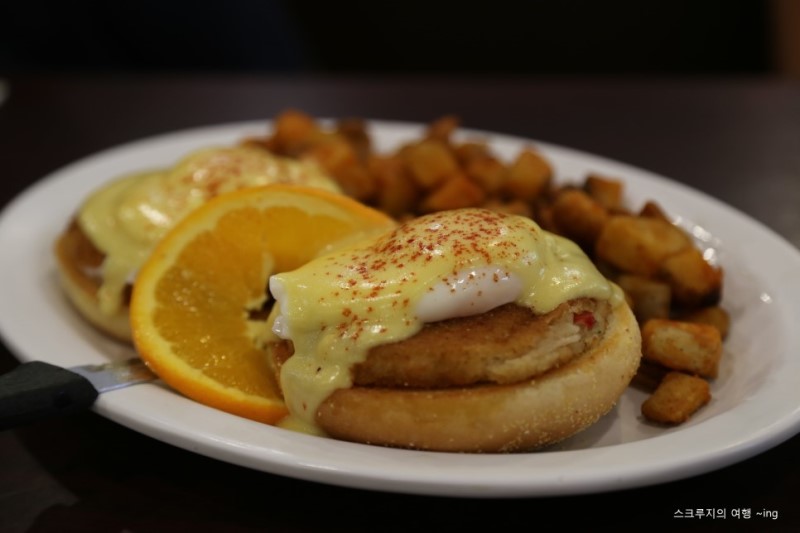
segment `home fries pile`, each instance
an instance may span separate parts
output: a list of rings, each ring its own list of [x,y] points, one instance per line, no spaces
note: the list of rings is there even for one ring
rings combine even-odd
[[[512,161],[503,161],[481,140],[455,141],[453,135],[459,125],[458,118],[448,116],[431,123],[423,136],[388,154],[374,152],[365,122],[347,118],[327,127],[304,113],[288,110],[276,118],[272,132],[265,137],[244,139],[243,144],[260,147],[276,154],[315,161],[335,179],[345,193],[400,220],[440,210],[479,206],[530,217],[545,229],[572,239],[593,259],[603,273],[623,289],[642,329],[643,364],[634,384],[652,393],[642,406],[642,414],[651,421],[667,424],[682,423],[711,399],[709,381],[717,377],[723,342],[729,326],[728,314],[719,306],[723,276],[722,269],[709,263],[689,235],[673,223],[654,200],[635,212],[623,204],[623,183],[616,178],[590,174],[581,183],[556,185],[552,165],[533,148],[522,149]]]

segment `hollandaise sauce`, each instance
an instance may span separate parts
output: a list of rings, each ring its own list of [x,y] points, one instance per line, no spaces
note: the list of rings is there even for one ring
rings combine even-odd
[[[125,177],[112,182],[89,197],[78,213],[78,222],[86,235],[105,256],[101,274],[102,282],[98,295],[101,311],[107,314],[115,314],[121,308],[125,286],[133,281],[136,273],[158,241],[181,219],[214,196],[243,188],[276,183],[302,184],[339,192],[338,186],[313,163],[278,157],[258,148],[248,147],[206,148],[190,154],[172,168]]]
[[[599,273],[589,258],[572,242],[540,229],[531,219],[479,209],[467,209],[437,213],[414,219],[375,239],[322,256],[296,270],[271,276],[270,289],[277,302],[273,333],[294,343],[294,353],[281,368],[281,385],[290,413],[313,427],[317,407],[335,390],[351,386],[351,367],[365,359],[370,347],[411,338],[427,322],[479,314],[511,301],[533,309],[537,313],[548,313],[567,300],[583,297],[621,300],[617,288]]]

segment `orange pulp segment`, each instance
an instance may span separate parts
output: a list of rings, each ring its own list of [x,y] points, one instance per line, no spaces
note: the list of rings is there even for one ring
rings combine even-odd
[[[268,275],[297,268],[331,246],[362,235],[390,229],[394,224],[392,218],[344,196],[316,189],[290,185],[270,185],[221,195],[193,212],[166,235],[141,269],[135,281],[130,309],[134,343],[141,357],[163,381],[186,396],[204,404],[238,415],[267,423],[275,423],[287,413],[265,353],[257,345],[251,316],[265,305]]]

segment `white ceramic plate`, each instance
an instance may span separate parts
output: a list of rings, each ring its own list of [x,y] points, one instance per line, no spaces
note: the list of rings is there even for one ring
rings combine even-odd
[[[637,168],[561,147],[483,132],[464,132],[488,140],[500,155],[511,159],[523,146],[534,145],[552,161],[561,180],[580,180],[589,170],[625,179],[629,205],[640,206],[647,199],[656,199],[671,213],[711,233],[726,275],[723,304],[732,314],[732,331],[725,348],[720,377],[713,383],[713,401],[686,424],[669,430],[647,424],[638,413],[644,394],[630,388],[614,411],[589,430],[545,452],[509,455],[466,455],[394,450],[317,438],[255,423],[195,403],[159,384],[140,385],[100,396],[95,408],[100,414],[157,439],[225,461],[281,475],[350,487],[424,494],[489,497],[529,496],[586,493],[647,485],[696,475],[750,457],[789,438],[800,430],[800,388],[796,384],[800,363],[795,347],[800,346],[800,252],[755,221],[710,197]],[[85,195],[102,183],[127,172],[169,165],[195,148],[234,143],[246,135],[265,134],[269,124],[260,122],[225,125],[168,134],[110,149],[67,166],[35,184],[7,207],[0,219],[0,330],[10,348],[24,361],[43,360],[63,367],[132,357],[132,350],[98,335],[75,315],[59,291],[50,247]],[[422,133],[421,125],[374,122],[371,126],[378,150],[387,150]]]

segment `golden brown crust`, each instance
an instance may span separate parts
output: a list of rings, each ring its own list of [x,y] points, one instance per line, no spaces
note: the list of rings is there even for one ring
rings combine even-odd
[[[402,388],[444,388],[486,383],[513,383],[541,374],[567,362],[585,351],[602,337],[610,309],[609,302],[583,298],[563,303],[551,312],[539,316],[531,309],[514,304],[507,304],[478,315],[448,319],[427,324],[411,338],[371,348],[365,360],[351,368],[353,385],[359,386]],[[271,356],[278,367],[293,354],[292,342],[282,341],[271,348]],[[575,317],[586,313],[590,315],[591,324],[577,323]]]
[[[67,297],[80,314],[91,324],[102,332],[120,340],[131,342],[131,336],[127,304],[117,313],[108,316],[100,311],[97,295],[101,280],[97,277],[89,274],[92,270],[99,269],[104,259],[103,255],[90,241],[74,219],[56,241],[54,250],[57,261],[60,283]]]
[[[55,251],[59,264],[75,281],[82,289],[88,292],[95,292],[100,282],[85,274],[86,270],[99,268],[104,260],[103,254],[90,241],[80,227],[76,220],[72,220],[56,242]]]
[[[640,333],[633,314],[626,305],[619,305],[610,316],[606,333],[598,344],[573,361],[534,379],[506,385],[487,385],[433,390],[408,390],[388,388],[355,387],[334,392],[319,408],[316,419],[321,428],[334,438],[373,444],[431,450],[462,452],[502,452],[527,450],[554,443],[583,430],[611,410],[634,376],[641,357]]]
[[[511,383],[540,374],[568,361],[582,352],[603,334],[609,303],[586,299],[580,299],[564,303],[550,313],[537,315],[531,309],[514,304],[504,305],[479,315],[452,319],[428,324],[418,333],[409,339],[376,347],[370,350],[366,360],[353,368],[353,382],[357,386],[420,388],[441,388],[486,383]],[[591,328],[574,324],[574,315],[589,312],[596,320]]]

